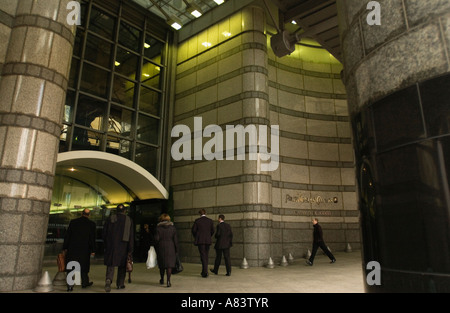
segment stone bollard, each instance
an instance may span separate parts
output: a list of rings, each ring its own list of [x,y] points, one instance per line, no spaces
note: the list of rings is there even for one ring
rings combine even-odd
[[[249,267],[249,265],[245,257],[244,258],[241,264],[240,268],[243,269],[248,269]]]
[[[269,260],[266,266],[266,267],[271,269],[275,267],[274,263],[271,257],[269,257]]]
[[[308,249],[306,253],[305,258],[308,259],[311,257],[311,251]]]
[[[347,242],[346,250],[344,250],[348,253],[352,252],[352,248],[350,244],[348,243]]]
[[[288,258],[288,263],[291,264],[294,262],[294,258],[292,254],[290,252]]]
[[[285,256],[283,255],[281,262],[281,264],[279,265],[284,266],[288,266],[288,263]]]
[[[38,284],[34,290],[36,292],[42,293],[46,292],[50,292],[53,291],[53,287],[51,279],[48,271],[45,271],[41,279],[38,283]]]

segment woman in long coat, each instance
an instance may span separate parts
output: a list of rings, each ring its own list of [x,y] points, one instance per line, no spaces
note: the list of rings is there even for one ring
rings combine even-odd
[[[171,222],[169,214],[162,214],[159,219],[159,223],[156,230],[155,238],[157,249],[157,259],[161,277],[160,284],[164,284],[164,273],[167,272],[167,287],[171,287],[170,277],[171,279],[172,270],[176,265],[176,258],[178,250],[178,242],[176,229],[172,222]]]

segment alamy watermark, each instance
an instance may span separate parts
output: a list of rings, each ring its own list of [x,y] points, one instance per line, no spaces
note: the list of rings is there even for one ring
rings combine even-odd
[[[367,270],[371,270],[367,275],[366,279],[366,283],[370,286],[380,286],[381,284],[381,266],[379,262],[375,261],[372,261],[367,264],[366,268]]]
[[[67,275],[66,279],[67,285],[72,286],[77,285],[81,285],[81,266],[79,262],[75,261],[72,261],[67,264],[66,268],[67,270],[71,270]]]
[[[367,16],[366,20],[368,25],[373,26],[375,25],[380,26],[381,24],[381,6],[379,2],[377,1],[371,1],[367,4],[366,9],[370,11]]]
[[[73,25],[77,25],[77,26],[81,25],[81,6],[79,2],[77,1],[70,1],[67,5],[66,9],[70,11],[67,16],[66,20],[68,25],[73,26]]]
[[[203,121],[202,117],[194,117],[194,128],[193,133],[187,125],[177,125],[172,129],[171,138],[181,138],[173,143],[171,150],[172,157],[175,161],[188,160],[203,160],[203,158],[209,161],[218,160],[245,160],[248,153],[249,160],[258,161],[261,171],[266,172],[277,171],[279,164],[279,125],[270,126],[270,153],[269,150],[269,127],[266,125],[249,125],[244,127],[243,125],[226,125],[225,131],[219,125],[208,125],[203,130]],[[204,143],[204,139],[210,139]]]

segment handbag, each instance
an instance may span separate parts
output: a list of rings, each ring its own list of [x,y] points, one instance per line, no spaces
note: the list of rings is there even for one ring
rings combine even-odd
[[[133,260],[131,255],[128,255],[126,267],[126,272],[131,273],[133,270]]]
[[[177,253],[176,258],[176,264],[174,269],[173,267],[172,274],[177,274],[183,271],[184,269],[184,268],[178,255]]]
[[[155,268],[157,265],[157,258],[156,251],[154,247],[155,246],[151,246],[148,252],[148,256],[146,264],[147,268],[148,269]]]

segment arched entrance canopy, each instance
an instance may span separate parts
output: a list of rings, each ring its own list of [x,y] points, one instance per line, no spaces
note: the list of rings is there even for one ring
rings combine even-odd
[[[58,168],[64,167],[68,169],[85,168],[110,176],[124,186],[140,200],[153,199],[168,199],[169,193],[155,177],[146,170],[137,164],[125,158],[109,153],[94,151],[72,151],[58,154],[57,165]],[[85,182],[89,185],[89,178],[81,176],[76,179],[87,181]]]

